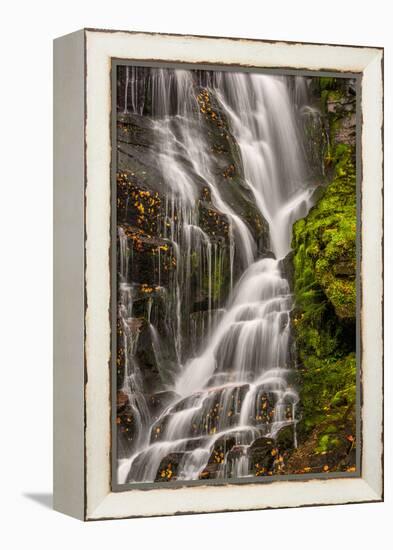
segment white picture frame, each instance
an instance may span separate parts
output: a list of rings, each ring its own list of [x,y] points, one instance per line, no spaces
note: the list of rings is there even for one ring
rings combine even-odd
[[[55,233],[54,428],[54,509],[83,520],[150,516],[380,501],[383,497],[383,262],[382,250],[383,230],[383,52],[381,48],[296,43],[85,29],[55,40],[54,51],[54,138]],[[124,59],[238,66],[271,69],[361,73],[361,282],[361,367],[361,477],[279,481],[236,485],[203,485],[172,489],[167,486],[145,490],[140,488],[117,492],[111,490],[111,381],[110,370],[111,340],[110,304],[111,294],[110,264],[111,166],[111,59]]]

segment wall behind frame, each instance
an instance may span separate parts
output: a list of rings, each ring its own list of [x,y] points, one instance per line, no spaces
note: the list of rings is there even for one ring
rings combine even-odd
[[[80,31],[54,41],[54,258],[54,473],[54,508],[83,520],[84,516],[84,299],[84,170],[85,153],[84,124],[85,120],[84,73],[84,31]]]

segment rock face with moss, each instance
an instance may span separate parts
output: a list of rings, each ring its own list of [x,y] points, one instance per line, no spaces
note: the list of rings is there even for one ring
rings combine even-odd
[[[325,180],[322,195],[306,217],[296,222],[293,228],[293,252],[295,307],[292,318],[298,356],[301,412],[298,433],[300,444],[287,463],[287,472],[314,472],[335,470],[352,471],[355,465],[356,344],[356,173],[355,169],[356,101],[355,91],[350,80],[329,78],[319,78],[314,86],[314,95],[322,113],[322,124],[325,130],[320,145],[323,157]]]
[[[210,480],[307,472],[353,471],[355,463],[356,337],[356,92],[350,79],[269,76],[242,73],[124,67],[118,72],[117,155],[117,418],[118,450],[120,483],[153,481]]]

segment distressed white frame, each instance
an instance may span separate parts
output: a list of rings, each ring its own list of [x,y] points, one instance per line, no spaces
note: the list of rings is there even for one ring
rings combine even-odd
[[[86,287],[85,354],[87,384],[85,388],[85,491],[84,520],[235,510],[242,510],[383,500],[382,434],[383,372],[382,300],[383,296],[382,268],[383,106],[382,48],[321,45],[201,37],[85,30],[86,79],[86,138],[85,224],[86,236],[85,263]],[[362,180],[361,184],[362,242],[361,274],[362,280],[362,388],[363,392],[362,415],[362,478],[319,479],[300,481],[283,480],[270,483],[250,483],[242,485],[210,486],[201,485],[181,488],[137,489],[121,492],[111,492],[110,352],[110,184],[111,142],[110,129],[111,89],[110,75],[112,59],[157,60],[236,65],[266,68],[285,68],[355,72],[362,73]]]

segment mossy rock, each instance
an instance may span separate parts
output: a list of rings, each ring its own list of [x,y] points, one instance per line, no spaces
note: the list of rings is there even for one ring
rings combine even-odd
[[[354,406],[350,406],[342,409],[320,421],[306,437],[300,446],[291,453],[285,462],[284,473],[317,473],[340,472],[356,472],[356,415]]]
[[[307,216],[294,224],[292,245],[293,251],[295,308],[292,315],[299,365],[300,397],[298,433],[301,445],[317,427],[325,422],[337,424],[343,415],[354,407],[356,394],[356,235],[357,227],[356,204],[356,179],[353,131],[355,97],[349,84],[345,84],[339,79],[320,79],[319,90],[329,141],[325,156],[327,179],[323,193]],[[319,449],[336,445],[334,436],[320,432]]]

